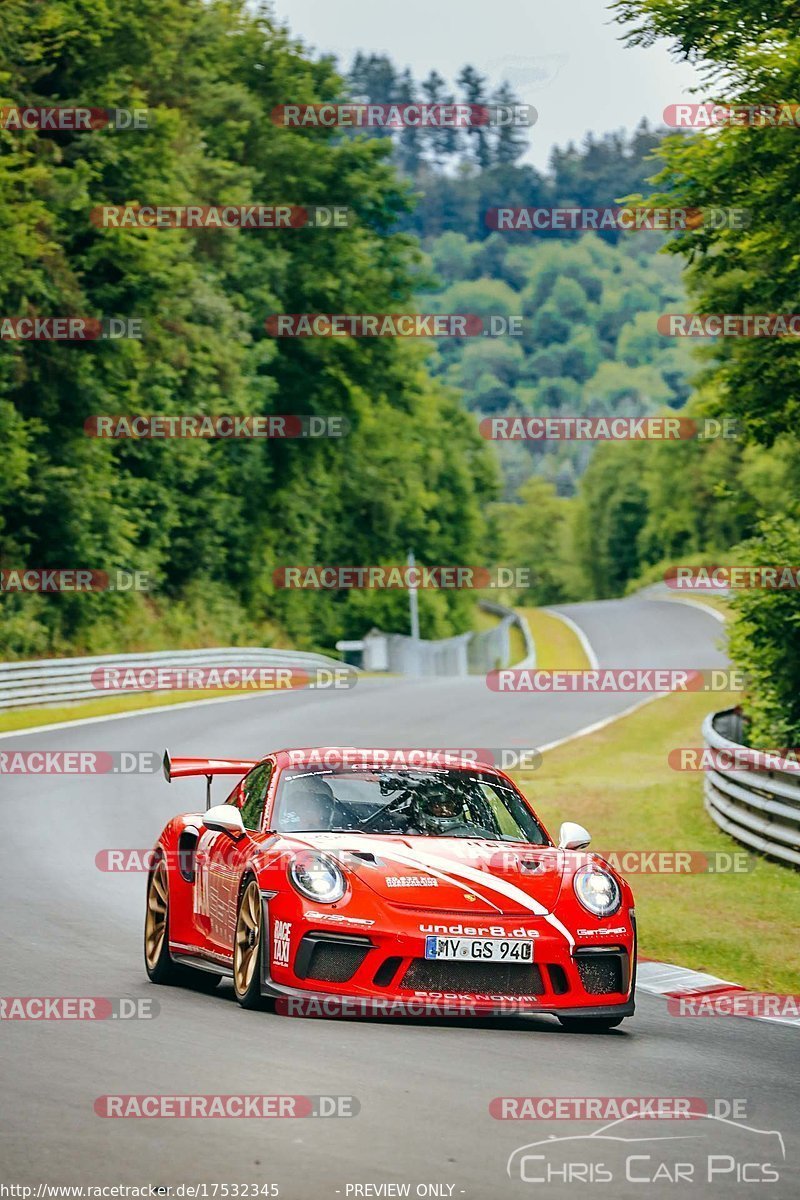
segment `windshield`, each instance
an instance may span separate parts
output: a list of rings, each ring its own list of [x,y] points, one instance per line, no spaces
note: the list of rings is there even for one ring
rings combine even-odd
[[[401,835],[465,837],[547,844],[548,838],[519,794],[503,781],[478,771],[446,770],[397,771],[354,769],[284,772],[279,787],[272,826],[278,832],[290,833],[332,831]]]

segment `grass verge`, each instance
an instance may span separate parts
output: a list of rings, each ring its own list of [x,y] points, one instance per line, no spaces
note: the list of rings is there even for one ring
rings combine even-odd
[[[539,608],[521,607],[517,611],[527,619],[536,647],[536,661],[537,669],[548,670],[558,669],[565,670],[577,670],[589,668],[590,664],[579,639],[571,628],[556,615]]]
[[[597,732],[547,752],[541,769],[523,787],[553,834],[562,820],[575,819],[593,832],[593,843],[600,851],[665,850],[737,851],[743,848],[721,831],[705,813],[702,800],[702,773],[673,771],[666,762],[670,748],[701,745],[700,726],[707,711],[732,706],[739,698],[732,694],[680,694],[663,697]],[[753,854],[754,870],[737,874],[636,874],[628,877],[634,891],[642,955],[711,973],[751,988],[782,993],[800,993],[800,976],[795,933],[800,901],[800,874]]]
[[[144,709],[164,707],[187,702],[208,699],[221,699],[229,696],[253,694],[252,688],[222,692],[218,689],[203,689],[191,691],[129,694],[72,703],[63,705],[21,709],[0,714],[0,732],[10,732],[38,726],[98,717]]]

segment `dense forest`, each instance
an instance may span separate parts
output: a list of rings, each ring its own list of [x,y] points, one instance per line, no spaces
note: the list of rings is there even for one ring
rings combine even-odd
[[[490,235],[482,213],[494,200],[596,199],[643,186],[656,136],[643,126],[630,138],[609,136],[555,153],[548,177],[516,162],[526,143],[517,130],[448,130],[389,136],[280,128],[269,116],[279,102],[367,96],[382,101],[443,89],[437,78],[419,87],[384,58],[358,56],[345,76],[329,60],[315,61],[267,16],[236,5],[173,1],[159,14],[160,31],[143,25],[140,7],[124,3],[88,24],[80,0],[47,6],[13,0],[4,7],[2,105],[80,104],[147,111],[146,127],[75,132],[0,128],[0,189],[16,218],[0,225],[1,312],[6,316],[106,315],[142,321],[142,339],[81,343],[0,340],[0,422],[7,458],[0,486],[0,565],[7,568],[71,566],[145,571],[152,590],[146,594],[4,595],[1,636],[5,656],[276,637],[329,648],[337,637],[362,633],[366,623],[403,624],[406,604],[399,595],[281,593],[273,584],[274,567],[293,562],[397,562],[412,546],[421,562],[483,562],[492,558],[496,535],[486,512],[502,493],[496,451],[479,437],[475,415],[496,406],[572,405],[578,393],[637,410],[685,399],[685,368],[666,347],[659,367],[645,362],[636,316],[678,289],[678,272],[654,256],[654,246],[552,242],[545,255]],[[441,309],[456,301],[481,314],[520,308],[534,335],[421,346],[390,339],[270,339],[263,318],[273,312]],[[84,424],[99,413],[332,413],[348,420],[349,435],[338,441],[103,441],[86,438]],[[103,204],[245,203],[254,199],[350,207],[348,228],[233,231],[97,227],[91,213]],[[422,595],[423,633],[434,637],[467,628],[473,599],[451,593]],[[586,459],[564,447],[540,467],[568,494]],[[464,67],[458,94],[475,103],[514,100],[502,83],[492,94],[474,68]],[[533,460],[523,447],[503,449],[506,497],[526,478]],[[560,345],[565,318],[586,325]],[[623,285],[626,270],[636,271],[636,285]]]
[[[283,128],[270,117],[276,105],[348,99],[512,104],[512,90],[466,65],[451,85],[435,72],[420,81],[382,55],[359,54],[350,65],[313,57],[263,9],[227,0],[92,0],[5,0],[0,38],[0,106],[57,104],[147,110],[146,128],[70,131],[0,128],[0,316],[132,318],[143,322],[142,338],[80,342],[0,340],[0,567],[116,567],[148,571],[153,591],[79,596],[2,595],[1,656],[265,640],[324,647],[371,624],[404,628],[406,599],[399,593],[291,593],[275,588],[274,569],[287,563],[396,563],[412,548],[423,563],[510,562],[537,567],[529,602],[616,596],[656,579],[675,560],[800,561],[799,364],[792,338],[726,338],[695,351],[655,330],[658,313],[687,306],[698,312],[792,312],[799,290],[793,219],[800,169],[794,129],[730,126],[707,136],[650,129],[586,138],[555,152],[545,173],[522,161],[529,131],[509,127],[394,132]],[[621,0],[614,6],[633,44],[664,37],[705,72],[709,96],[745,105],[796,99],[800,83],[800,38],[782,0],[715,0],[700,13],[686,0]],[[736,597],[732,649],[755,683],[749,703],[756,737],[800,737],[800,606],[795,593],[745,593]],[[737,418],[739,439],[678,443],[493,445],[479,436],[479,418],[489,413],[641,414],[665,409]],[[493,233],[485,214],[494,206],[606,206],[637,197],[644,203],[696,208],[743,207],[752,215],[746,231],[700,225],[672,235]],[[523,316],[523,336],[485,339],[272,338],[263,323],[273,313],[414,310]],[[142,441],[87,438],[84,423],[101,413],[337,415],[349,425],[342,439]],[[91,215],[102,204],[245,204],[346,205],[352,216],[344,228],[208,230],[103,227]],[[428,591],[421,596],[422,635],[440,636],[470,627],[474,596]]]
[[[550,240],[543,244],[509,246],[503,233],[494,233],[487,241],[469,243],[464,236],[450,231],[435,240],[429,251],[435,271],[447,285],[422,300],[439,312],[474,312],[485,318],[521,316],[521,336],[438,341],[430,365],[435,375],[460,390],[464,405],[480,419],[488,415],[639,416],[658,412],[662,407],[679,408],[688,400],[695,366],[687,339],[668,339],[657,331],[659,313],[686,309],[678,263],[638,244],[639,233],[613,246],[593,232],[575,240]],[[559,495],[572,495],[593,451],[590,442],[502,442],[497,444],[508,499],[532,472],[552,482]]]
[[[0,313],[16,316],[88,315],[139,318],[145,331],[140,341],[0,341],[0,427],[5,459],[0,481],[0,541],[3,567],[136,568],[150,573],[150,594],[3,595],[0,657],[288,637],[301,644],[330,646],[338,635],[361,633],[367,620],[387,623],[406,604],[398,593],[301,594],[274,590],[273,570],[287,563],[398,561],[412,545],[423,562],[482,562],[486,552],[485,508],[498,487],[493,457],[455,396],[430,377],[420,345],[398,339],[272,339],[263,327],[269,313],[411,310],[420,258],[413,239],[397,227],[413,202],[383,143],[280,128],[269,119],[274,106],[294,97],[311,102],[342,94],[346,86],[329,61],[314,61],[263,13],[239,3],[186,0],[106,2],[5,0],[0,38],[0,106],[53,104],[148,110],[147,128],[60,132],[0,128]],[[83,423],[97,413],[339,414],[350,422],[346,440],[118,441],[87,438]],[[90,212],[102,204],[245,204],[348,205],[353,218],[346,229],[208,230],[98,227]],[[423,629],[429,637],[469,626],[474,600],[456,592],[427,592],[420,598]]]
[[[434,374],[458,389],[465,406],[475,414],[638,415],[667,408],[737,423],[736,438],[674,443],[499,443],[505,495],[491,508],[503,557],[536,567],[526,601],[540,603],[614,597],[660,579],[675,562],[800,562],[800,447],[797,434],[800,370],[793,338],[718,339],[699,350],[657,332],[657,318],[664,311],[787,313],[796,310],[799,269],[790,214],[800,182],[800,165],[791,124],[776,128],[731,126],[708,136],[639,129],[632,136],[608,135],[554,152],[546,176],[520,161],[526,143],[520,134],[431,132],[421,138],[390,134],[394,160],[414,184],[420,202],[402,221],[421,238],[433,280],[420,288],[425,303],[442,310],[525,316],[523,337],[438,343],[429,362]],[[703,70],[710,98],[732,104],[793,103],[800,83],[800,32],[780,0],[764,5],[742,0],[699,13],[687,0],[666,7],[657,0],[622,0],[615,7],[631,44],[647,44],[662,36]],[[747,700],[754,741],[791,746],[800,736],[800,605],[795,592],[750,592],[735,595],[731,649],[753,683]],[[737,208],[748,211],[747,229],[698,227],[676,235],[492,232],[485,218],[491,206],[605,206],[629,199],[645,205],[700,209]],[[354,94],[381,102],[421,99],[510,104],[515,99],[507,87],[493,89],[469,66],[450,89],[436,74],[419,83],[382,56],[361,56],[349,75]]]
[[[524,128],[369,130],[367,135],[391,144],[393,161],[413,186],[416,203],[401,219],[401,226],[420,237],[430,277],[418,283],[419,303],[426,310],[475,313],[484,318],[521,316],[522,337],[438,340],[428,363],[433,374],[458,390],[465,407],[479,418],[488,414],[643,415],[686,403],[694,364],[687,342],[663,337],[655,327],[660,313],[686,308],[680,262],[659,253],[666,241],[662,233],[605,229],[596,233],[492,231],[487,215],[495,207],[610,207],[625,197],[641,195],[661,164],[657,153],[664,134],[642,122],[632,134],[585,135],[581,143],[553,150],[547,174],[520,160],[532,131]],[[382,105],[416,102],[512,106],[518,99],[505,83],[493,88],[472,66],[465,66],[450,89],[436,72],[419,82],[384,55],[357,55],[347,78],[354,97]],[[558,495],[572,495],[592,453],[589,443],[498,443],[505,498],[510,499],[532,472],[554,483]]]
[[[504,526],[525,539],[526,557],[547,563],[532,599],[617,596],[660,578],[673,563],[797,564],[800,560],[800,444],[796,427],[800,396],[800,366],[795,338],[722,338],[698,352],[702,367],[686,412],[736,419],[740,433],[736,440],[604,444],[596,448],[573,502],[560,498],[544,480],[528,480],[514,506],[503,506]],[[670,239],[662,250],[683,264],[692,310],[701,313],[794,313],[800,293],[800,267],[791,215],[800,186],[797,128],[759,122],[724,126],[707,135],[667,137],[658,148],[664,163],[650,190],[649,203],[701,208],[744,207],[751,213],[747,230],[697,228]],[[691,59],[702,69],[709,98],[734,106],[795,105],[800,85],[800,28],[791,8],[780,1],[714,3],[699,10],[687,0],[621,0],[615,7],[632,43],[647,45],[660,37],[669,38],[677,54]],[[796,590],[734,592],[730,651],[749,679],[746,705],[753,744],[794,746],[800,737],[800,596]]]
[[[536,125],[476,125],[465,128],[363,129],[358,134],[390,143],[394,164],[414,185],[416,205],[401,216],[401,225],[426,243],[449,231],[463,234],[469,242],[490,237],[486,211],[497,205],[550,207],[558,205],[597,206],[643,191],[658,162],[657,153],[664,131],[651,129],[643,119],[633,133],[581,134],[580,141],[552,150],[546,174],[521,159],[536,134]],[[346,76],[350,96],[358,100],[384,105],[409,103],[468,104],[483,110],[502,105],[506,111],[519,100],[506,82],[493,83],[467,63],[451,86],[434,70],[424,81],[415,80],[408,69],[400,69],[387,55],[357,54]],[[613,243],[622,236],[616,231],[605,231],[602,236]],[[531,240],[524,234],[512,234],[510,239],[525,244]]]

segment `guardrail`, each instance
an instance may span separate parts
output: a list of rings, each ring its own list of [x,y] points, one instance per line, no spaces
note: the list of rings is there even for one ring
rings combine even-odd
[[[386,671],[405,675],[429,677],[464,676],[470,673],[479,674],[507,665],[510,655],[510,628],[516,624],[521,631],[526,651],[524,659],[513,666],[535,667],[535,647],[529,627],[521,615],[496,602],[479,601],[480,608],[501,617],[496,627],[486,630],[469,632],[440,640],[416,639],[406,635],[372,629],[361,640],[336,642],[336,648],[346,654],[360,655],[360,665],[368,671]]]
[[[173,651],[0,663],[0,710],[37,704],[45,705],[100,697],[110,693],[93,685],[92,674],[99,668],[161,667],[166,669],[219,667],[281,667],[301,669],[343,668],[342,661],[319,654],[269,648],[243,647],[220,647],[199,650]],[[153,688],[126,687],[124,692],[133,694],[158,690]]]
[[[525,646],[525,655],[523,659],[511,665],[520,668],[536,668],[536,652],[535,643],[526,619],[517,612],[497,602],[481,600],[478,606],[483,610],[502,617],[498,628],[508,634],[512,625],[516,625],[520,630]],[[488,630],[473,635],[476,641],[484,637],[489,638],[498,631]],[[501,659],[504,666],[510,656],[510,642],[506,641],[506,655]],[[492,666],[497,665],[495,660]]]
[[[800,868],[800,765],[783,759],[776,765],[776,756],[742,746],[743,720],[739,710],[731,709],[706,716],[702,729],[705,745],[716,753],[716,764],[706,770],[704,781],[704,802],[706,810],[719,827],[740,842],[784,863]]]

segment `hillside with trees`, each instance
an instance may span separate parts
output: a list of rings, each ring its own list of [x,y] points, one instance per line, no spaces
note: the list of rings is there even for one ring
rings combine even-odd
[[[93,342],[0,341],[0,426],[5,458],[0,478],[0,562],[3,567],[135,568],[149,573],[153,592],[1,596],[0,657],[290,638],[298,644],[330,647],[338,636],[363,634],[365,623],[406,619],[402,593],[301,593],[276,591],[272,571],[287,563],[399,561],[412,544],[422,562],[481,562],[486,554],[485,506],[497,491],[493,456],[455,397],[428,375],[422,349],[401,339],[273,339],[263,325],[269,313],[410,310],[419,261],[413,238],[397,229],[413,203],[384,143],[280,128],[269,117],[274,106],[294,97],[310,102],[341,94],[345,86],[329,61],[314,61],[267,14],[237,2],[178,0],[93,6],[91,20],[83,0],[47,4],[5,0],[0,38],[0,106],[61,104],[148,110],[147,129],[75,131],[0,129],[0,313],[13,316],[106,315],[143,321],[143,339]],[[350,422],[348,437],[313,441],[99,440],[84,435],[85,420],[101,413],[338,414]],[[354,218],[346,229],[204,230],[97,227],[89,215],[100,204],[245,204],[253,202],[348,205]],[[436,637],[469,627],[474,600],[453,591],[421,596],[423,632]]]
[[[401,226],[420,237],[429,270],[417,287],[420,306],[427,311],[477,313],[481,318],[522,316],[523,336],[437,341],[428,361],[433,374],[460,392],[464,406],[479,419],[488,415],[650,415],[664,407],[679,408],[686,402],[695,366],[687,342],[664,337],[655,329],[659,314],[686,307],[680,260],[661,255],[665,234],[604,229],[598,233],[492,231],[486,213],[494,207],[610,207],[627,196],[641,194],[661,164],[657,153],[664,134],[642,123],[632,134],[586,135],[581,144],[553,150],[546,174],[521,161],[534,130],[513,127],[457,129],[367,130],[365,135],[391,145],[393,159],[414,188],[416,204],[401,217]],[[432,103],[512,106],[518,99],[506,85],[493,86],[468,64],[449,88],[436,72],[419,82],[384,55],[358,55],[347,77],[353,97],[376,104]],[[590,444],[498,443],[505,497],[510,499],[532,472],[554,484],[559,495],[572,495],[593,451]]]
[[[412,546],[423,563],[515,562],[536,568],[531,603],[614,596],[657,578],[675,560],[800,561],[800,361],[792,338],[723,338],[697,355],[654,332],[658,313],[690,303],[697,312],[792,312],[799,291],[793,208],[800,181],[795,128],[754,126],[668,136],[644,126],[555,150],[545,173],[522,161],[527,132],[511,128],[385,132],[281,128],[270,118],[275,105],[336,100],[514,103],[511,89],[465,65],[451,85],[434,72],[421,82],[383,56],[360,54],[348,69],[312,56],[263,10],[229,0],[101,1],[89,10],[83,0],[4,0],[0,33],[0,105],[71,105],[148,110],[146,129],[0,130],[0,315],[112,317],[142,320],[143,338],[78,343],[0,339],[0,567],[138,569],[152,579],[152,592],[0,596],[1,657],[279,640],[324,648],[373,624],[405,629],[404,593],[292,593],[275,588],[274,569],[291,563],[397,563]],[[699,11],[687,0],[620,0],[615,7],[634,44],[665,37],[706,72],[709,96],[742,104],[795,103],[800,86],[800,37],[783,1],[730,0]],[[756,740],[800,738],[800,602],[796,592],[743,592],[734,600],[733,652],[753,682],[748,704]],[[636,415],[665,409],[737,418],[742,436],[735,441],[496,447],[480,438],[478,420],[485,414]],[[701,226],[676,234],[503,234],[490,230],[485,213],[494,206],[607,206],[637,195],[646,203],[695,208],[744,207],[752,214],[746,231]],[[523,337],[419,343],[398,338],[273,339],[263,325],[273,312],[399,312],[411,308],[524,317]],[[337,415],[349,424],[347,438],[293,441],[102,440],[85,436],[85,421],[103,413]],[[90,217],[99,204],[248,204],[347,205],[354,219],[345,229],[205,230],[100,227]],[[421,595],[422,636],[442,636],[471,626],[474,596],[429,590]]]
[[[800,442],[797,431],[800,367],[795,339],[790,337],[720,338],[704,350],[698,389],[685,411],[738,421],[739,437],[733,441],[601,444],[592,457],[573,502],[559,499],[550,485],[534,480],[523,488],[517,503],[500,509],[501,524],[524,535],[525,556],[547,564],[533,599],[610,597],[660,578],[674,562],[792,566],[800,564]],[[790,214],[800,183],[800,163],[794,125],[757,122],[721,127],[711,135],[671,136],[659,147],[664,163],[649,202],[684,207],[744,207],[751,213],[747,230],[697,229],[678,235],[664,247],[688,265],[685,276],[693,311],[704,313],[796,313],[799,271],[795,227]],[[755,4],[745,0],[698,9],[687,0],[665,5],[658,0],[622,0],[615,8],[633,31],[628,39],[645,46],[660,36],[670,39],[677,52],[702,66],[710,100],[738,106],[795,106],[800,83],[800,29],[784,3]],[[745,709],[753,745],[792,747],[800,740],[800,591],[751,589],[733,593],[730,651],[749,681]]]

